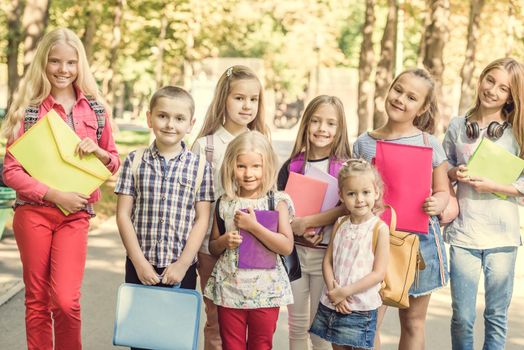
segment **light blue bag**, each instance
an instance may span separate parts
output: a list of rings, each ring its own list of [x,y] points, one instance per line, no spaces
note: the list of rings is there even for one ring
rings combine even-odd
[[[201,294],[194,290],[182,289],[177,287],[169,288],[123,283],[119,288],[117,298],[116,315],[113,341],[114,345],[161,350],[196,350],[198,346],[198,340],[201,303]]]

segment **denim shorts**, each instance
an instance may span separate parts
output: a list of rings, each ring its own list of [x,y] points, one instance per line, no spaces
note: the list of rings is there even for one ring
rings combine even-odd
[[[441,232],[439,223],[437,217],[430,217],[428,234],[419,234],[420,251],[425,263],[425,269],[417,272],[414,282],[409,291],[409,295],[415,297],[429,294],[438,289],[442,288],[448,283],[449,275],[447,259],[445,247]]]
[[[358,348],[370,349],[374,349],[374,339],[376,330],[377,314],[377,310],[363,311],[354,311],[348,315],[339,313],[319,303],[319,306],[309,332],[316,335],[329,342],[339,345],[350,346]]]

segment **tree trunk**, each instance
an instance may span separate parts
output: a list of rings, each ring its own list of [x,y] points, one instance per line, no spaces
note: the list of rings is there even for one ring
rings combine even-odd
[[[376,71],[374,104],[373,127],[375,129],[380,127],[384,124],[386,120],[384,104],[388,86],[393,77],[393,71],[394,71],[396,35],[398,15],[398,6],[396,0],[388,0],[388,15],[386,24],[381,42],[381,51],[380,60],[377,65]]]
[[[424,38],[425,42],[423,56],[423,63],[432,75],[435,81],[437,98],[439,102],[439,106],[440,114],[446,117],[435,116],[436,131],[439,133],[443,131],[444,124],[449,123],[449,118],[448,105],[444,102],[442,87],[442,80],[444,68],[443,57],[443,49],[448,37],[448,31],[449,9],[450,5],[449,0],[428,0],[429,11],[427,18]]]
[[[14,92],[18,85],[20,77],[18,71],[18,61],[19,47],[22,40],[21,18],[24,11],[25,1],[21,0],[14,0],[12,3],[12,10],[7,13],[8,34],[7,35],[7,56],[8,78],[8,101],[7,105],[9,106]]]
[[[92,63],[93,49],[93,41],[96,33],[97,25],[97,16],[96,12],[92,7],[90,1],[86,6],[84,13],[84,16],[86,20],[84,31],[83,35],[81,39],[85,50],[87,59],[90,64]]]
[[[169,24],[167,16],[164,14],[161,19],[160,35],[158,41],[158,48],[157,61],[155,67],[155,73],[156,89],[159,89],[163,84],[163,64],[165,47],[165,43],[167,28]]]
[[[50,1],[48,0],[29,0],[26,4],[23,17],[24,43],[24,73],[32,61],[34,57],[38,43],[44,34],[48,22]]]
[[[359,61],[359,72],[358,95],[358,107],[357,111],[359,123],[358,126],[358,135],[368,130],[370,118],[370,109],[373,96],[373,84],[371,79],[371,75],[374,64],[374,54],[372,37],[375,20],[374,8],[375,4],[375,0],[366,0],[366,4],[365,21],[362,30],[363,36],[363,40],[361,45]]]
[[[113,25],[113,38],[111,43],[109,61],[108,69],[105,75],[104,80],[102,84],[102,91],[105,99],[110,106],[114,103],[114,79],[119,46],[121,41],[121,25],[123,14],[124,8],[126,5],[126,0],[117,0],[117,4],[115,10]]]
[[[472,78],[475,64],[476,48],[477,42],[480,32],[480,19],[482,10],[486,0],[470,0],[470,9],[467,39],[467,44],[464,62],[461,71],[461,77],[462,81],[461,86],[461,94],[459,108],[459,113],[462,114],[470,107],[473,101],[475,89],[474,82]]]
[[[513,48],[514,44],[515,31],[516,23],[515,14],[518,13],[517,2],[516,0],[509,0],[508,9],[508,13],[507,32],[506,37],[507,35],[507,40],[506,51],[505,56],[508,57],[512,55]]]

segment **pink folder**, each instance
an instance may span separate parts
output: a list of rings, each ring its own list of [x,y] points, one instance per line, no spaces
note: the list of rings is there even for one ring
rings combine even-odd
[[[239,254],[238,267],[246,269],[273,269],[276,265],[276,254],[263,245],[257,238],[247,231],[240,229],[239,231],[243,241],[239,247]],[[255,214],[258,222],[271,231],[277,232],[278,228],[278,222],[279,216],[278,211],[262,210],[255,210]],[[244,208],[243,212],[248,212]]]
[[[327,187],[326,192],[322,206],[319,212],[323,212],[336,207],[340,200],[339,194],[338,183],[338,179],[323,171],[316,167],[312,166],[306,170],[305,175],[312,178],[328,183]],[[317,234],[321,231],[322,227],[318,227],[314,229]]]
[[[292,199],[297,217],[301,217],[314,214],[319,213],[321,210],[328,185],[327,183],[295,172],[290,172],[286,186],[285,191]]]
[[[397,214],[397,229],[405,231],[428,234],[429,217],[422,209],[423,202],[431,194],[432,178],[432,147],[406,145],[378,140],[376,147],[375,165],[381,175],[385,185],[384,202],[392,206]],[[391,220],[387,211],[382,217],[387,223]]]

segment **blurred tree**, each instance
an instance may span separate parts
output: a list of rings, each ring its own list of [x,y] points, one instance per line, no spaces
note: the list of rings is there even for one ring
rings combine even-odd
[[[48,23],[49,7],[49,0],[27,0],[25,7],[22,21],[24,38],[24,73],[33,59],[36,49],[38,43],[44,34]]]
[[[396,0],[388,0],[388,12],[386,26],[385,26],[381,42],[381,50],[380,59],[376,67],[375,84],[374,104],[373,125],[373,129],[380,127],[385,123],[386,119],[384,107],[384,103],[388,87],[393,78],[395,58],[397,21],[398,7]]]
[[[21,0],[15,0],[11,2],[11,8],[7,12],[7,24],[8,28],[7,41],[7,56],[8,78],[8,105],[13,94],[17,87],[20,78],[18,66],[19,48],[21,41],[22,43],[23,34],[21,26],[21,21],[25,5],[25,1]]]
[[[442,85],[444,68],[443,55],[444,47],[448,37],[449,0],[429,0],[427,3],[429,10],[426,19],[426,25],[424,35],[424,40],[423,63],[432,75],[435,81],[437,98],[439,102],[439,108],[441,116],[436,116],[436,129],[437,133],[443,132],[443,123],[447,124],[449,120],[449,113],[446,112],[448,107],[444,101],[442,89]]]
[[[359,69],[358,98],[358,107],[357,111],[358,117],[358,135],[368,130],[370,117],[370,104],[373,99],[373,89],[372,74],[374,63],[374,51],[372,38],[374,29],[375,19],[375,0],[366,0],[366,11],[365,20],[362,29],[363,40],[360,48]]]
[[[475,90],[475,81],[473,78],[473,74],[476,58],[477,40],[481,32],[480,29],[480,16],[485,3],[485,0],[470,0],[470,5],[469,20],[467,36],[467,45],[463,65],[460,74],[462,80],[461,87],[461,93],[459,107],[459,113],[462,114],[470,107],[473,101]]]

